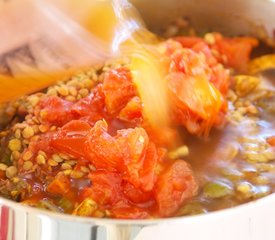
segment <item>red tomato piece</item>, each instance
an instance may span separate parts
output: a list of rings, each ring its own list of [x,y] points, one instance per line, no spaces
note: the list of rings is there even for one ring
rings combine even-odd
[[[123,160],[121,152],[123,151],[115,138],[108,134],[107,130],[108,126],[105,121],[101,120],[102,121],[98,121],[90,131],[87,137],[85,144],[85,152],[86,156],[94,165],[97,169],[116,170],[123,168]]]
[[[7,178],[6,177],[6,175],[4,171],[0,170],[0,180],[3,179]]]
[[[41,109],[38,113],[38,117],[42,117],[41,118],[43,122],[47,122],[58,126],[62,126],[68,122],[73,119],[73,117],[70,111],[73,104],[70,102],[62,99],[56,96],[52,96],[44,98],[40,101],[39,105]],[[41,115],[41,110],[44,113],[42,114]]]
[[[211,68],[212,72],[211,76],[210,81],[224,96],[226,95],[228,90],[230,81],[230,77],[229,70],[225,69],[220,65],[216,65]]]
[[[132,98],[127,104],[120,112],[118,116],[118,118],[125,121],[132,122],[138,121],[141,122],[142,120],[142,103],[139,97],[136,96]]]
[[[275,136],[271,136],[266,139],[266,140],[268,144],[274,147],[275,147]]]
[[[91,126],[86,122],[79,120],[73,120],[65,125],[51,138],[50,143],[51,146],[61,152],[69,154],[74,156],[75,157],[85,157],[84,152],[86,138],[91,128]]]
[[[214,57],[210,48],[204,41],[202,41],[198,43],[194,45],[193,44],[192,50],[193,50],[197,53],[203,53],[205,55],[206,59],[205,59],[208,66],[211,67],[212,67],[218,64],[218,62],[216,58]]]
[[[118,112],[127,104],[130,99],[136,95],[136,90],[132,80],[130,71],[126,68],[120,68],[112,70],[111,70],[106,73],[103,84],[103,92],[105,96],[105,102],[107,111],[109,114],[113,114]]]
[[[136,187],[141,189],[144,191],[151,191],[153,187],[155,180],[155,169],[158,161],[158,157],[156,148],[153,143],[149,143],[149,139],[147,134],[144,129],[140,128],[133,129],[119,130],[116,137],[119,143],[121,150],[123,154],[124,164],[126,169],[125,173],[124,178]]]
[[[89,120],[91,124],[93,124],[104,117],[104,109],[105,105],[104,100],[104,95],[102,91],[102,84],[98,84],[93,90],[91,94],[75,103],[71,111],[75,118],[81,118],[85,117]]]
[[[145,203],[153,200],[154,199],[153,192],[145,192],[140,189],[139,189],[135,187],[130,183],[128,182],[124,182],[123,187],[123,192],[126,198],[132,202],[133,203],[137,203],[135,204],[141,203]]]
[[[121,188],[122,179],[120,174],[103,170],[97,170],[97,171],[90,174],[90,178],[92,182],[92,185],[88,192],[86,189],[86,197],[88,195],[101,206],[105,207],[110,206],[108,207],[112,207],[119,202],[127,200],[123,198],[122,187]]]
[[[154,190],[155,197],[158,207],[160,216],[164,217],[168,217],[173,215],[182,205],[186,200],[196,195],[198,188],[198,184],[194,177],[189,165],[185,161],[181,160],[176,160],[178,161],[173,162],[170,166],[166,167],[165,170],[159,177]]]
[[[139,181],[141,185],[141,189],[142,189],[145,191],[151,191],[153,188],[156,181],[157,175],[157,168],[159,161],[160,157],[159,155],[156,147],[155,144],[151,143],[149,143],[149,145],[146,151],[146,153],[142,169],[139,172]]]
[[[258,40],[254,38],[247,37],[227,38],[223,38],[220,34],[216,34],[215,38],[216,38],[215,44],[211,47],[216,50],[222,55],[226,56],[226,59],[221,58],[221,60],[224,64],[233,68],[239,71],[245,71],[247,63],[249,62],[251,50],[258,45]]]
[[[200,43],[204,43],[204,40],[203,39],[198,37],[194,37],[188,36],[189,37],[181,36],[179,37],[175,37],[172,39],[180,43],[183,48],[193,48],[196,44]]]
[[[169,78],[168,87],[172,94],[174,99],[176,99],[176,104],[179,109],[183,105],[189,109],[193,112],[199,116],[197,117],[204,119],[208,119],[215,118],[216,114],[218,113],[220,109],[222,104],[223,98],[219,91],[208,81],[206,77],[202,75],[194,76],[195,77],[185,75],[180,73],[173,73],[175,74],[170,74]]]
[[[62,175],[57,175],[53,181],[48,185],[46,191],[52,194],[63,196],[70,190],[70,181],[67,176],[60,174]]]

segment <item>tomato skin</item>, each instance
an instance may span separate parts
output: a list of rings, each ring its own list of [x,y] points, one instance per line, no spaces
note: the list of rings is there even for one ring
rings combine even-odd
[[[124,181],[122,187],[123,185],[123,193],[127,199],[131,201],[133,203],[139,204],[141,203],[145,203],[151,201],[152,201],[153,197],[153,192],[145,192],[140,189],[135,187],[135,186],[128,182]]]
[[[103,87],[103,91],[105,98],[105,104],[107,111],[109,114],[113,114],[117,113],[127,104],[130,99],[136,95],[136,90],[131,77],[130,71],[126,68],[121,67],[121,68],[111,70],[107,72],[105,77],[104,80]]]
[[[128,177],[128,180],[134,184],[135,185],[139,185],[138,182],[139,170],[142,168],[145,156],[145,152],[149,142],[149,139],[147,134],[144,129],[140,128],[136,128],[132,129],[123,129],[118,131],[116,137],[116,139],[120,147],[120,149],[123,155],[123,162],[125,166],[126,173]]]
[[[108,126],[105,121],[101,120],[101,121],[96,122],[94,126],[90,131],[85,142],[85,151],[86,158],[88,158],[97,169],[105,169],[111,171],[118,170],[123,167],[123,158],[121,152],[120,146],[115,138],[110,135],[107,131]]]
[[[73,120],[65,125],[54,135],[52,137],[49,144],[58,151],[72,155],[76,157],[85,157],[84,150],[85,145],[86,137],[88,133],[91,128],[89,124],[86,122],[79,120]]]
[[[43,122],[53,124],[57,126],[62,126],[68,122],[73,119],[73,117],[70,111],[73,104],[71,102],[64,100],[59,97],[55,96],[50,96],[45,98],[40,101],[39,105],[42,110],[44,114],[41,116],[40,112],[40,110],[37,114],[40,119],[40,116],[42,121]]]
[[[215,40],[213,44],[209,45],[206,42],[204,39],[197,37],[178,37],[172,38],[181,44],[183,48],[190,48],[198,52],[202,51],[206,55],[209,66],[213,66],[215,59],[222,63],[226,66],[232,67],[238,71],[246,71],[246,66],[250,58],[250,54],[253,48],[258,45],[258,40],[254,38],[248,37],[224,38],[221,34],[217,33],[212,33]],[[214,57],[209,55],[210,54],[203,50],[202,45],[208,45],[211,50],[217,51],[219,55]],[[222,57],[225,56],[226,58]]]
[[[146,192],[151,191],[154,185],[156,177],[155,170],[159,158],[156,147],[153,143],[149,143],[149,139],[147,134],[144,129],[140,128],[136,128],[134,129],[130,129],[122,130],[118,131],[116,138],[119,143],[123,156],[125,168],[124,178],[136,187]]]
[[[105,116],[104,113],[104,105],[105,107],[104,99],[104,95],[102,89],[102,84],[98,84],[88,96],[80,100],[72,106],[71,112],[73,115],[75,119],[84,118],[88,119],[91,124],[93,124],[97,121],[101,119]]]
[[[198,188],[198,184],[194,177],[189,165],[182,160],[177,160],[164,169],[165,170],[159,177],[154,190],[155,198],[157,202],[158,207],[160,216],[164,217],[168,217],[173,215],[186,200],[196,195]]]
[[[145,191],[151,191],[153,188],[157,178],[156,171],[159,161],[159,156],[155,144],[151,143],[149,143],[146,153],[142,169],[139,172],[139,180],[141,187],[142,190]]]

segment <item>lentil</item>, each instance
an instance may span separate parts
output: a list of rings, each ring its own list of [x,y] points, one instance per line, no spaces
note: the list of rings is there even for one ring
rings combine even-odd
[[[17,172],[17,168],[15,166],[11,166],[7,168],[6,171],[6,177],[8,178],[12,178],[16,176]]]
[[[13,139],[9,141],[9,145],[8,146],[11,151],[20,151],[22,146],[21,143],[21,141],[17,139]]]
[[[33,167],[33,163],[30,161],[25,161],[23,164],[23,169],[26,171],[32,170],[30,169]]]
[[[32,127],[28,126],[22,131],[22,133],[23,137],[27,139],[33,136],[34,135],[34,131]]]
[[[23,155],[23,160],[26,161],[31,159],[33,155],[33,153],[32,152],[28,150],[29,151],[26,151]]]

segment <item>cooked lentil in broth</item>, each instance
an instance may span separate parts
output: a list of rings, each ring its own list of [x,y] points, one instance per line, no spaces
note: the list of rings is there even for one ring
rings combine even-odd
[[[178,37],[173,40],[169,40],[160,47],[172,60],[169,76],[172,98],[178,95],[180,99],[173,99],[176,103],[173,114],[176,129],[164,129],[162,133],[156,133],[147,125],[142,114],[142,104],[130,80],[130,73],[127,69],[128,59],[111,61],[102,67],[97,67],[86,72],[82,72],[67,80],[50,87],[43,92],[26,96],[1,106],[2,123],[3,129],[1,133],[0,195],[27,205],[58,212],[63,212],[83,216],[125,218],[145,218],[166,217],[198,214],[234,206],[263,197],[275,191],[275,103],[274,79],[264,79],[262,75],[248,75],[255,67],[255,62],[249,62],[249,51],[258,44],[254,38],[239,38],[227,39],[218,34],[206,34],[204,39],[196,37]],[[183,92],[177,91],[181,86],[177,81],[184,75],[174,75],[183,72],[187,75],[200,77],[205,73],[209,74],[210,70],[213,78],[209,90],[206,82],[199,93],[199,100],[189,101],[182,96]],[[114,147],[118,146],[123,155],[124,161],[128,161],[122,169],[115,161],[121,157]],[[246,48],[238,57],[233,53],[241,49]],[[208,98],[209,91],[216,96],[212,100]],[[170,140],[182,143],[175,146]],[[231,50],[226,44],[235,45]],[[203,72],[198,76],[193,71]],[[118,95],[112,96],[116,90]],[[221,45],[215,45],[219,40]],[[101,98],[103,93],[105,103]]]

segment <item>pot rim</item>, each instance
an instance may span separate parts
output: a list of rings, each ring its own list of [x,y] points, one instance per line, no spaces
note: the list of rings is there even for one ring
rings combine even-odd
[[[29,214],[40,215],[56,219],[57,220],[73,222],[85,224],[98,225],[114,224],[117,225],[131,225],[142,226],[159,224],[163,223],[167,224],[172,223],[188,223],[200,221],[208,221],[214,218],[218,219],[227,217],[249,211],[252,208],[259,208],[263,206],[270,205],[275,203],[275,192],[265,197],[243,204],[230,208],[219,210],[213,212],[191,216],[185,216],[169,218],[149,219],[140,220],[128,219],[112,219],[88,217],[77,216],[68,214],[51,212],[46,210],[36,208],[28,206],[0,197],[0,206],[6,206],[10,208],[15,211],[22,211]]]

